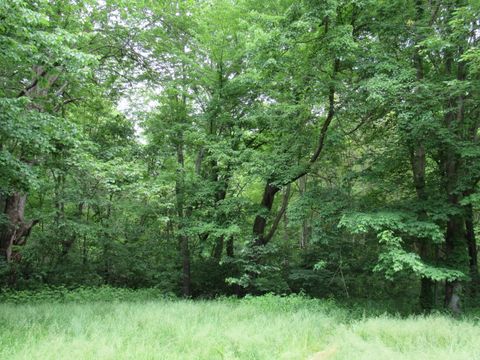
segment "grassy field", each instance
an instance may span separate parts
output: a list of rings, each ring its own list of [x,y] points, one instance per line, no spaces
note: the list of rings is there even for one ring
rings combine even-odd
[[[461,320],[438,314],[425,317],[402,318],[388,315],[365,315],[360,311],[347,311],[330,302],[290,297],[283,298],[268,296],[241,300],[227,299],[211,301],[155,300],[126,301],[65,301],[61,302],[35,301],[30,304],[0,303],[0,359],[212,359],[405,359],[464,360],[480,359],[480,327],[475,317]]]

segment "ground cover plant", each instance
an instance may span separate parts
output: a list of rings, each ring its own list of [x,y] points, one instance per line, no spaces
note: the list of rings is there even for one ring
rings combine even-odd
[[[403,316],[387,313],[378,308],[349,308],[328,300],[309,299],[302,296],[279,296],[269,295],[239,299],[230,298],[196,301],[161,297],[157,291],[126,292],[118,289],[89,289],[70,292],[70,298],[54,296],[52,292],[38,292],[28,301],[11,295],[3,297],[0,307],[0,358],[5,359],[230,359],[436,359],[480,359],[480,346],[477,341],[480,334],[479,317],[472,313],[467,317],[456,319],[446,314],[438,313],[429,315]]]

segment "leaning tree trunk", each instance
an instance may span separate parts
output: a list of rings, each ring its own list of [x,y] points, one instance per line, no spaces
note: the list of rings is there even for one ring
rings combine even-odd
[[[4,210],[5,224],[2,225],[0,231],[0,247],[1,257],[8,262],[15,258],[15,254],[12,248],[16,245],[23,245],[25,242],[33,227],[38,221],[38,220],[25,221],[24,215],[27,196],[28,195],[16,192],[6,197]]]
[[[275,177],[273,177],[267,180],[260,205],[262,213],[258,214],[255,218],[253,226],[253,235],[254,239],[253,244],[255,246],[263,246],[267,244],[272,237],[273,233],[266,234],[267,219],[272,209],[276,194],[281,190],[281,186],[275,185]],[[306,168],[300,171],[289,179],[281,182],[283,186],[287,186],[304,176],[308,173],[311,167],[318,159],[323,151],[328,130],[335,114],[335,88],[333,84],[329,87],[328,102],[328,110],[326,118],[321,128],[316,149],[310,159]],[[340,68],[340,60],[337,58],[333,58],[333,71],[331,77],[334,81]],[[328,21],[326,21],[325,27],[325,31],[328,32]],[[271,228],[275,231],[275,227]]]
[[[254,241],[254,245],[261,246],[266,244],[268,240],[266,238],[265,234],[267,222],[266,214],[269,214],[272,209],[276,193],[281,190],[278,186],[274,185],[269,182],[265,186],[262,198],[261,205],[262,210],[261,211],[266,213],[258,214],[255,218],[253,227]]]

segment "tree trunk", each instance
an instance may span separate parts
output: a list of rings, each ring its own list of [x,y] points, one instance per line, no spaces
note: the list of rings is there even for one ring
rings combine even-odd
[[[233,258],[234,256],[234,240],[232,236],[231,235],[227,241],[226,248],[226,255]]]
[[[470,270],[473,277],[478,277],[478,258],[477,247],[474,229],[473,217],[473,213],[472,206],[468,204],[467,208],[466,221],[466,236],[469,250],[470,266]]]
[[[175,186],[176,198],[177,213],[179,220],[179,237],[180,253],[182,260],[182,293],[184,297],[191,297],[191,280],[190,257],[189,240],[187,235],[181,233],[185,223],[185,206],[184,202],[185,194],[185,178],[183,140],[182,134],[178,134],[179,141],[176,147],[177,149],[177,177]]]
[[[440,159],[440,171],[451,211],[447,220],[445,244],[445,256],[446,266],[451,269],[460,270],[465,269],[468,262],[468,256],[466,240],[464,208],[460,205],[461,195],[459,186],[463,176],[464,179],[468,174],[462,173],[462,170],[468,171],[462,158],[458,153],[458,150],[446,144],[446,148],[442,149]],[[452,96],[447,98],[445,105],[444,126],[449,130],[450,136],[462,138],[461,129],[464,119],[464,100],[462,94],[456,97]],[[458,279],[453,281],[445,281],[445,294],[444,305],[455,313],[460,311],[460,295]],[[455,56],[453,49],[448,49],[445,53],[444,62],[446,75],[453,77],[454,74]],[[465,81],[465,64],[459,60],[457,67],[455,76],[458,81]],[[462,53],[462,49],[458,47],[459,55]]]
[[[221,258],[223,252],[225,236],[221,235],[216,240],[213,251],[212,256],[215,260],[219,261]]]
[[[424,206],[428,198],[426,191],[426,182],[425,178],[426,166],[426,151],[423,143],[423,139],[417,139],[411,151],[411,166],[413,175],[413,179],[418,201],[421,203],[422,207],[418,215],[421,220],[426,220],[428,216]],[[421,282],[419,301],[422,309],[428,311],[433,308],[434,300],[434,283],[430,278],[422,277]],[[432,247],[428,238],[419,238],[417,241],[419,249],[419,254],[422,260],[426,261],[430,261],[432,257]],[[424,69],[423,60],[417,47],[413,57],[416,70],[416,79],[419,84],[423,81],[424,75]],[[424,5],[422,0],[416,0],[415,6],[416,8],[416,22],[421,23],[424,15]],[[417,34],[416,44],[420,43],[422,38]]]
[[[423,144],[418,144],[411,151],[411,164],[414,184],[416,191],[418,201],[421,203],[422,207],[418,215],[421,220],[427,220],[427,215],[426,211],[423,207],[428,198],[426,191],[425,173],[426,165],[426,152]],[[433,292],[434,282],[430,279],[422,276],[421,283],[419,301],[422,309],[428,311],[433,308],[434,300],[434,290]],[[418,244],[419,250],[419,254],[422,260],[427,262],[432,260],[432,247],[427,238],[419,238],[415,240]]]
[[[190,258],[189,241],[187,236],[181,234],[180,238],[180,242],[182,259],[182,292],[184,297],[191,297],[191,279]]]
[[[463,266],[466,259],[465,248],[465,231],[464,226],[465,222],[463,217],[460,215],[452,215],[447,223],[447,231],[445,249],[447,266],[454,269],[461,269]],[[459,286],[457,286],[458,281],[446,281],[445,288],[445,306],[456,313],[458,309],[452,307],[454,302],[459,303],[460,293],[456,293],[455,289]],[[459,299],[456,302],[454,296],[454,294]]]
[[[302,222],[302,226],[300,236],[299,247],[302,249],[306,248],[309,239],[309,235],[310,231],[309,230],[308,219],[304,218]],[[300,196],[305,196],[305,195],[307,188],[307,175],[305,175],[298,180],[299,182],[299,186]]]
[[[421,279],[420,294],[419,298],[421,307],[424,311],[428,311],[432,310],[435,303],[435,292],[434,290],[435,286],[435,282],[429,278],[423,277]],[[419,254],[422,260],[431,261],[432,259],[432,248],[431,244],[427,243],[428,239],[420,239],[420,248]]]
[[[273,178],[269,178],[265,186],[260,206],[263,213],[258,214],[255,218],[253,228],[253,235],[254,237],[253,246],[262,246],[268,244],[269,238],[265,236],[265,232],[267,221],[267,217],[272,208],[276,193],[280,192],[280,187],[272,183],[276,180]],[[323,150],[328,130],[335,114],[335,88],[333,83],[329,87],[328,102],[328,110],[326,118],[320,131],[317,146],[312,156],[309,160],[308,164],[306,168],[282,183],[283,187],[289,185],[307,174],[310,168],[319,158]],[[333,70],[331,79],[335,80],[337,74],[340,68],[340,60],[337,58],[333,58]],[[325,27],[326,27],[325,31],[328,32],[328,21],[326,21]]]
[[[219,175],[217,161],[213,160],[211,164],[211,179],[215,184],[217,188],[214,195],[215,203],[215,208],[217,213],[216,218],[217,225],[224,227],[226,224],[227,219],[224,213],[218,211],[218,207],[220,203],[226,198],[230,174],[228,174],[223,177]],[[216,239],[212,255],[215,260],[220,261],[223,252],[225,241],[225,235],[221,235]]]
[[[448,205],[455,211],[448,216],[445,243],[445,258],[447,267],[458,270],[464,269],[467,262],[467,254],[465,234],[465,220],[460,201],[460,195],[457,190],[460,166],[460,161],[454,151],[447,151],[442,158],[442,174],[446,192],[448,196]],[[445,297],[444,302],[445,306],[455,312],[459,309],[453,308],[456,303],[460,303],[459,294],[455,291],[458,287],[457,285],[458,281],[445,281]],[[446,124],[449,125],[455,120],[452,112],[446,114]]]
[[[1,255],[8,263],[15,258],[13,250],[13,245],[21,245],[25,244],[27,238],[35,224],[38,223],[39,220],[25,221],[24,215],[27,195],[16,192],[8,196],[7,196],[5,200],[4,215],[7,222],[1,226],[0,235],[0,249]]]
[[[265,237],[265,233],[267,221],[267,217],[270,212],[272,208],[275,197],[275,195],[280,189],[278,186],[274,185],[267,181],[263,194],[261,204],[261,213],[256,216],[254,222],[253,228],[254,240],[254,245],[261,246],[266,244],[267,242]]]
[[[458,281],[454,281],[450,282],[446,282],[445,305],[453,314],[458,315],[461,313],[461,286]]]
[[[465,218],[466,238],[468,249],[469,261],[469,265],[470,275],[472,280],[470,288],[470,294],[473,299],[477,295],[479,283],[478,260],[478,255],[476,239],[475,235],[474,226],[473,209],[471,204],[467,204],[465,209],[466,213]]]

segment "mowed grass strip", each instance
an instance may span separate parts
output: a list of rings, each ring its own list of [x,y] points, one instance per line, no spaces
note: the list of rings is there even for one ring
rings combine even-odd
[[[229,299],[210,301],[159,300],[155,301],[70,303],[0,304],[0,359],[228,359],[428,359],[443,360],[480,359],[480,326],[476,324],[475,319],[456,319],[442,315],[422,316],[403,318],[385,315],[352,319],[348,312],[328,302],[269,296],[242,300]]]

